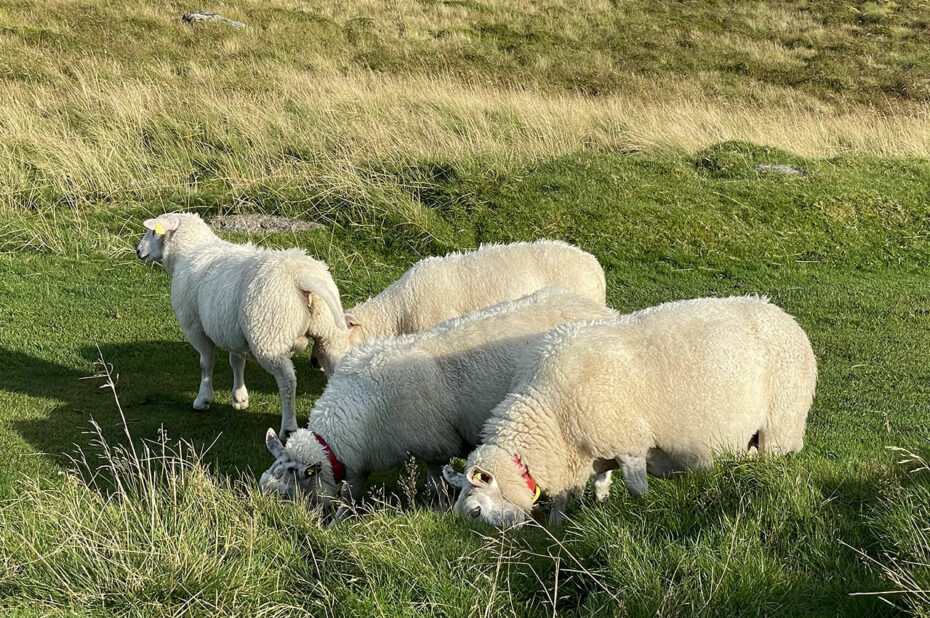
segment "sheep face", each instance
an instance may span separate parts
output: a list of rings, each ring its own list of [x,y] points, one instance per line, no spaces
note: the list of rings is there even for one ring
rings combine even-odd
[[[443,467],[443,476],[448,483],[462,490],[454,506],[453,511],[500,528],[520,526],[528,520],[527,512],[506,498],[493,475],[474,466],[464,474],[456,472],[448,465]]]
[[[367,336],[363,327],[351,313],[345,313],[345,329],[337,328],[331,329],[328,335],[318,337],[314,342],[311,354],[311,366],[323,370],[327,377],[331,376],[336,366],[352,347],[364,341]],[[321,324],[314,331],[321,332],[325,325]],[[310,330],[314,330],[312,324]]]
[[[324,339],[318,339],[314,341],[313,348],[311,354],[311,365],[323,371],[327,377],[331,376],[336,366],[348,350],[348,342],[343,332],[340,336],[338,335]]]
[[[149,219],[142,224],[148,229],[141,239],[136,250],[137,257],[148,263],[160,260],[164,257],[164,245],[166,238],[178,228],[180,223],[180,218],[175,216],[163,216],[156,219]]]
[[[266,435],[266,444],[270,452],[276,459],[273,465],[260,476],[260,488],[264,493],[276,495],[284,499],[305,499],[312,503],[320,503],[327,507],[337,493],[337,486],[332,480],[332,473],[322,453],[298,453],[297,449],[286,447],[282,444],[273,429],[269,429]]]

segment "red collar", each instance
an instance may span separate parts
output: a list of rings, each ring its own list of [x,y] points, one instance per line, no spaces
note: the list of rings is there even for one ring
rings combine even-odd
[[[343,464],[339,462],[332,450],[325,440],[320,436],[312,431],[312,434],[323,448],[329,460],[334,479],[338,483],[342,481],[345,476],[345,472]]]
[[[533,494],[533,502],[535,503],[540,496],[540,490],[529,472],[528,468],[516,454],[513,459],[514,463],[518,466],[518,469],[528,488]]]

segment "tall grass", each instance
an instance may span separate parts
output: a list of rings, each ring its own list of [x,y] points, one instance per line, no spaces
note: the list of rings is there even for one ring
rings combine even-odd
[[[864,563],[882,575],[889,585],[885,590],[855,594],[880,598],[890,605],[905,607],[917,616],[930,616],[930,517],[927,512],[927,506],[930,502],[930,464],[923,455],[901,448],[892,448],[900,457],[898,464],[906,469],[910,481],[885,498],[873,518],[872,524],[881,531],[886,550],[875,556],[861,550],[856,549]]]
[[[299,194],[321,203],[330,195],[355,195],[358,202],[371,199],[370,191],[385,190],[385,178],[370,174],[370,163],[481,159],[484,164],[503,171],[534,160],[586,149],[615,152],[644,150],[693,151],[720,141],[738,139],[774,146],[806,156],[825,157],[847,152],[930,156],[930,107],[914,106],[902,111],[882,111],[860,106],[820,110],[799,103],[773,107],[747,102],[727,103],[703,95],[683,83],[654,84],[643,80],[635,93],[594,98],[460,85],[444,79],[358,75],[317,77],[294,73],[280,75],[273,93],[225,93],[213,90],[199,91],[193,100],[188,89],[160,84],[93,83],[73,91],[53,87],[17,85],[0,93],[0,200],[8,207],[39,208],[57,204],[73,206],[154,200],[172,203],[211,200],[280,200]]]
[[[230,13],[250,24],[242,32],[215,25],[193,29],[179,22],[182,6],[159,3],[83,5],[47,0],[31,0],[0,9],[0,39],[8,51],[0,82],[0,209],[30,209],[146,202],[153,210],[221,203],[268,209],[299,198],[317,206],[335,195],[340,206],[364,203],[379,195],[393,201],[399,189],[369,168],[428,160],[466,161],[498,171],[575,151],[697,150],[722,140],[744,140],[814,157],[856,152],[898,156],[930,154],[930,110],[918,44],[926,24],[916,6],[895,7],[863,13],[825,5],[753,3],[732,7],[699,2],[658,4],[651,10],[636,3],[498,2],[349,2],[332,4],[248,3]],[[414,218],[426,216],[410,203]]]

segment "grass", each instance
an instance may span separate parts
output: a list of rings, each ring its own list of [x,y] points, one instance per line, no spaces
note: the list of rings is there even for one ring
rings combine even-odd
[[[763,292],[795,315],[810,334],[822,371],[804,452],[788,460],[722,461],[715,469],[653,484],[645,499],[632,499],[617,488],[605,506],[588,499],[570,512],[571,523],[551,537],[539,529],[499,535],[429,510],[399,474],[382,475],[370,488],[379,499],[364,518],[329,530],[316,515],[257,495],[254,476],[269,464],[262,430],[277,423],[278,405],[272,378],[250,364],[251,410],[234,412],[224,391],[209,414],[188,409],[196,388],[196,360],[171,314],[166,273],[137,262],[129,251],[147,209],[129,206],[84,215],[37,234],[61,235],[61,253],[41,242],[3,256],[3,367],[0,493],[0,607],[58,612],[277,614],[306,611],[316,615],[510,614],[622,615],[821,613],[826,606],[841,614],[927,612],[922,595],[892,592],[909,587],[883,570],[897,567],[927,589],[923,525],[928,476],[909,471],[886,446],[926,451],[929,343],[925,325],[930,299],[922,284],[930,253],[925,226],[930,167],[926,160],[861,157],[815,160],[743,143],[725,143],[688,156],[583,153],[526,166],[515,175],[495,179],[456,165],[380,170],[417,189],[416,198],[433,216],[421,225],[390,227],[373,211],[356,214],[355,225],[340,224],[290,237],[252,238],[266,245],[303,245],[330,263],[349,303],[382,289],[418,255],[490,241],[544,236],[571,240],[595,252],[607,269],[610,303],[624,311],[679,297]],[[100,465],[94,443],[128,446],[115,401],[99,378],[98,346],[112,370],[130,434],[154,441],[140,457],[144,464]],[[323,388],[322,378],[299,356],[299,410],[305,413]],[[776,160],[801,166],[808,176],[788,177],[755,172],[755,165]],[[77,468],[63,454],[74,453],[78,443],[89,462]],[[104,483],[115,467],[126,480],[123,491]]]
[[[181,4],[23,0],[0,6],[0,392],[0,613],[19,615],[660,615],[930,614],[928,431],[930,427],[930,295],[925,284],[930,258],[930,149],[926,2],[533,2],[465,1],[217,4],[208,8],[248,24],[245,30],[183,26]],[[607,503],[573,505],[564,529],[493,532],[426,509],[416,467],[376,476],[365,516],[329,530],[317,514],[258,495],[254,478],[270,464],[263,431],[278,424],[279,406],[272,377],[249,364],[250,411],[230,409],[227,370],[219,363],[217,401],[207,414],[190,410],[197,386],[196,357],[171,314],[167,274],[137,261],[132,253],[146,216],[177,208],[203,213],[268,212],[322,222],[323,229],[283,236],[232,236],[268,246],[301,246],[330,264],[347,306],[381,290],[420,257],[497,241],[560,237],[595,253],[606,269],[610,304],[625,311],[689,296],[766,293],[805,326],[819,360],[820,378],[804,451],[786,460],[722,460],[711,470],[651,483],[648,495],[635,500],[616,487]],[[299,412],[305,415],[325,384],[304,355],[297,357]],[[805,174],[788,176],[756,169],[766,163],[795,165]]]
[[[507,174],[534,160],[585,150],[623,153],[642,149],[691,152],[728,139],[763,143],[807,156],[833,156],[854,151],[897,156],[930,156],[930,67],[922,45],[929,27],[925,2],[849,5],[830,2],[739,3],[703,2],[476,2],[254,3],[214,7],[248,23],[246,30],[233,30],[218,23],[192,29],[178,20],[185,7],[177,3],[85,4],[55,0],[27,0],[0,9],[0,33],[6,65],[0,72],[0,209],[95,208],[115,202],[155,203],[170,208],[226,203],[282,209],[297,201],[322,201],[335,191],[359,204],[376,197],[393,201],[398,188],[366,173],[371,162],[416,165],[424,159],[480,159],[481,166]]]

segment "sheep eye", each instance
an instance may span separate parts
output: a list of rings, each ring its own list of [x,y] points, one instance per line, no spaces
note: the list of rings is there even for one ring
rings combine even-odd
[[[307,467],[305,471],[305,475],[310,478],[314,473],[315,471],[313,467]]]
[[[476,506],[471,509],[470,514],[472,518],[477,518],[480,516],[481,512],[481,508],[480,506]]]

